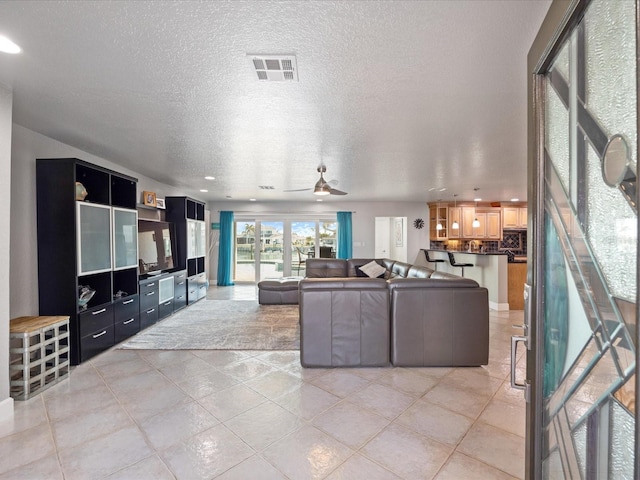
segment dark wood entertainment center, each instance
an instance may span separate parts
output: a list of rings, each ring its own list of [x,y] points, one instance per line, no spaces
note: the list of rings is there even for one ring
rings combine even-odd
[[[206,296],[207,283],[205,270],[206,232],[204,224],[204,203],[185,197],[166,197],[166,221],[175,223],[174,268],[156,275],[139,275],[138,260],[138,206],[137,179],[75,158],[36,159],[39,315],[69,315],[71,363],[75,365],[83,362],[186,306]],[[95,292],[84,308],[80,303],[79,292],[84,285]]]

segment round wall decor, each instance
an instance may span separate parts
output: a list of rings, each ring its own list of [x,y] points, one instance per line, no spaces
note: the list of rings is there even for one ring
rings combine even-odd
[[[424,226],[424,221],[420,218],[418,218],[414,220],[413,224],[416,229],[422,229]]]

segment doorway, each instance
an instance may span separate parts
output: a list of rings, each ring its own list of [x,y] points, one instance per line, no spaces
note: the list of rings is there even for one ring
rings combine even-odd
[[[375,245],[374,250],[375,254],[375,258],[389,258],[398,261],[407,262],[407,243],[406,239],[407,233],[407,217],[375,217]]]
[[[337,246],[337,220],[328,218],[302,219],[275,218],[269,217],[238,218],[235,223],[235,237],[234,282],[242,283],[247,282],[256,283],[265,278],[278,278],[288,276],[304,276],[306,271],[306,259],[317,257],[335,258]]]

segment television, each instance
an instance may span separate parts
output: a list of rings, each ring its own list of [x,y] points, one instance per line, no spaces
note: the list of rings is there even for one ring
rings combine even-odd
[[[138,250],[140,275],[160,273],[174,268],[174,261],[173,256],[175,241],[175,228],[173,224],[169,222],[138,219]]]

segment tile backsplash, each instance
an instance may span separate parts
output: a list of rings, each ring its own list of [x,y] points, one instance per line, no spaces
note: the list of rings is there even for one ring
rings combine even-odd
[[[527,232],[523,230],[503,230],[503,238],[500,242],[500,250],[508,249],[518,254],[523,254],[523,255],[527,253]]]
[[[514,254],[521,255],[526,255],[527,251],[526,242],[527,244],[527,232],[523,230],[503,230],[503,238],[501,241],[481,240],[476,241],[478,247],[483,246],[486,252],[497,252],[507,250],[511,250]],[[448,241],[430,241],[430,249],[446,249],[452,251],[468,251],[470,240],[450,240]]]

